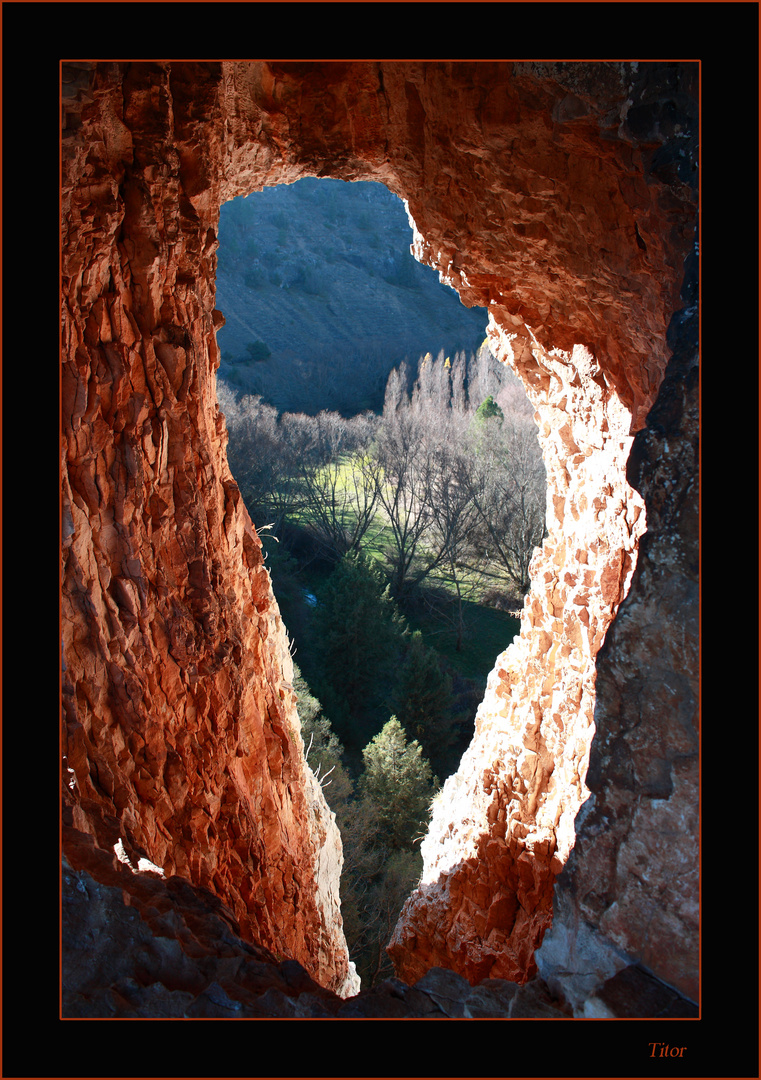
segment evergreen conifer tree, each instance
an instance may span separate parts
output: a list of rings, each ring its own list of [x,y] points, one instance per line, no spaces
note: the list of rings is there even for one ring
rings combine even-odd
[[[316,650],[319,668],[315,687],[340,737],[347,745],[359,748],[379,728],[392,700],[407,629],[403,618],[397,609],[381,571],[360,552],[354,551],[347,554],[337,566],[319,594],[315,618]]]
[[[438,787],[438,779],[432,775],[430,763],[422,756],[422,748],[416,739],[408,743],[405,731],[397,717],[393,716],[363,750],[365,769],[360,779],[359,788],[362,798],[372,805],[379,832],[386,846],[393,850],[414,850],[414,845],[424,833],[429,819],[431,801]]]
[[[447,752],[454,740],[454,702],[451,677],[443,670],[437,653],[424,644],[420,630],[415,630],[411,637],[405,663],[400,676],[397,693],[396,716],[409,735],[420,742],[426,755],[436,770],[444,771]]]
[[[494,399],[493,395],[489,394],[476,411],[475,420],[477,425],[482,425],[487,421],[494,418],[501,422],[505,419],[501,408]]]
[[[470,434],[474,451],[478,458],[486,452],[495,432],[500,430],[504,421],[504,415],[501,408],[490,393],[476,410],[470,425]]]

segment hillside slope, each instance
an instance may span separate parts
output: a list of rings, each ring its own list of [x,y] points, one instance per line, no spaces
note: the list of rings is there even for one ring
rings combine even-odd
[[[413,235],[403,202],[378,183],[305,178],[290,186],[268,188],[225,204],[221,209],[217,277],[217,306],[227,319],[217,336],[223,360],[219,375],[238,390],[259,394],[280,409],[314,412],[327,408],[349,412],[381,407],[387,374],[407,356],[413,363],[425,352],[476,350],[484,340],[487,316],[484,308],[466,309],[455,291],[441,283],[436,272],[416,262],[409,251]]]

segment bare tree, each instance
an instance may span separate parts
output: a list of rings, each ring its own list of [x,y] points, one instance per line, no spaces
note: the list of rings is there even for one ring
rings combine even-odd
[[[480,518],[480,542],[483,550],[502,565],[510,581],[524,595],[530,587],[529,566],[535,548],[541,544],[546,532],[546,488],[545,473],[534,426],[530,420],[513,417],[500,422],[493,420],[489,422],[487,433],[480,432],[475,458],[479,467],[471,476],[471,495]]]
[[[348,420],[336,413],[322,412],[315,417],[293,417],[287,423],[305,434],[299,441],[301,455],[294,463],[303,491],[302,521],[326,554],[338,558],[361,547],[378,514],[380,478],[380,465],[367,453],[377,424],[371,415],[361,415]]]
[[[431,575],[442,574],[456,597],[458,646],[462,643],[464,588],[477,582],[487,562],[500,567],[513,588],[525,594],[529,586],[528,568],[535,547],[541,543],[545,532],[545,477],[530,405],[515,374],[496,361],[486,344],[472,357],[427,354],[419,359],[413,383],[406,363],[392,371],[387,381],[383,417],[367,413],[348,419],[334,412],[282,414],[256,396],[238,400],[222,383],[218,394],[230,428],[229,461],[255,521],[274,524],[276,531],[287,518],[306,527],[323,553],[334,559],[383,539],[393,595],[399,600]]]
[[[408,388],[409,374],[407,363],[403,362],[399,367],[393,369],[389,374],[386,385],[383,412],[384,418],[388,418],[401,409],[407,406],[409,398],[409,392]]]
[[[419,415],[432,412],[436,417],[448,414],[450,410],[451,392],[451,383],[450,379],[451,361],[441,350],[435,360],[429,352],[419,359],[417,378],[410,397],[410,404],[413,411]]]
[[[453,412],[457,414],[464,414],[467,409],[467,391],[466,387],[467,373],[467,357],[463,350],[456,354],[451,366],[450,378],[451,384],[451,407]]]
[[[387,518],[391,539],[386,554],[390,570],[392,594],[399,599],[406,593],[411,585],[420,583],[436,564],[436,556],[423,558],[423,542],[432,519],[430,500],[432,462],[430,448],[424,438],[424,426],[407,405],[385,415],[379,430],[375,454],[383,472],[378,492],[379,501]]]
[[[225,416],[229,433],[228,460],[253,521],[260,528],[264,525],[272,525],[277,533],[286,517],[294,512],[301,499],[299,490],[292,477],[292,458],[299,451],[287,437],[283,426],[279,423],[277,409],[263,403],[259,396],[248,396],[236,401],[234,392],[221,382],[218,387],[218,399],[220,407]]]
[[[474,466],[474,459],[460,440],[454,437],[453,424],[439,441],[435,458],[436,468],[431,471],[429,501],[431,512],[431,533],[436,550],[442,554],[439,564],[439,572],[444,574],[455,590],[456,600],[454,624],[456,631],[456,651],[461,651],[464,631],[464,601],[479,583],[484,569],[485,558],[480,557],[474,540],[481,523],[481,515],[473,494],[479,479]]]

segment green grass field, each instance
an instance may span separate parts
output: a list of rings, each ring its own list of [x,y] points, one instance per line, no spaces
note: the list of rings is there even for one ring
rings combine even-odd
[[[460,652],[456,651],[457,631],[455,627],[445,625],[442,619],[420,612],[406,616],[411,628],[420,630],[426,643],[438,651],[456,672],[468,678],[486,679],[497,657],[520,632],[520,621],[502,611],[471,601],[464,601],[463,606],[464,629]]]
[[[469,598],[462,605],[463,629],[461,647],[457,650],[457,593],[453,581],[445,574],[431,574],[404,613],[412,630],[420,630],[427,645],[437,650],[456,673],[470,679],[486,679],[497,657],[520,631],[520,620],[484,602],[485,593],[495,588],[507,594],[508,586],[498,566],[489,566],[484,574],[471,574],[463,571],[462,593]],[[362,541],[362,552],[384,568],[388,565],[385,552],[393,547],[393,532],[381,508]],[[349,496],[353,490],[351,455],[346,455],[334,480],[336,494],[347,493],[347,504],[343,510],[346,527],[350,530],[356,522],[356,511],[352,508]],[[329,572],[326,567],[314,565],[298,573],[303,591],[315,593]],[[296,527],[309,529],[309,514],[303,511],[293,515],[292,522]]]

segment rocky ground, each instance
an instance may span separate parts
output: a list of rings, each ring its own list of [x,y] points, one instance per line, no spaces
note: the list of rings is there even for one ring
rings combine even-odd
[[[111,856],[93,845],[91,837],[66,829],[68,857],[63,866],[63,901],[67,930],[63,956],[63,1017],[91,1018],[326,1018],[399,1017],[429,1018],[528,1017],[563,1018],[569,1014],[558,1001],[553,1001],[540,978],[522,987],[502,980],[487,980],[475,988],[454,971],[434,968],[412,986],[393,978],[372,989],[344,999],[318,985],[298,962],[242,940],[234,914],[212,894],[178,877],[165,878],[158,868],[134,868],[123,850]]]

